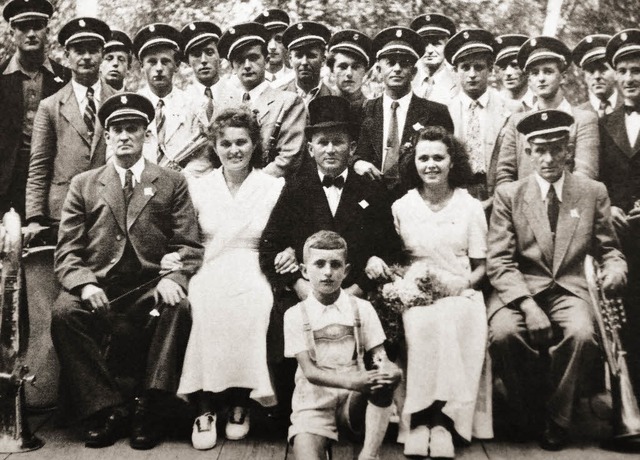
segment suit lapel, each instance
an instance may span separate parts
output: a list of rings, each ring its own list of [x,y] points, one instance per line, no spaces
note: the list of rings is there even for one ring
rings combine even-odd
[[[547,262],[550,269],[552,267],[553,259],[553,249],[554,245],[551,231],[545,206],[541,197],[540,189],[533,175],[529,177],[524,199],[527,205],[523,210],[536,239]]]
[[[420,120],[421,117],[425,117],[425,114],[417,107],[417,97],[413,93],[411,97],[406,118],[401,141],[401,144],[411,141],[414,133],[413,125]],[[429,118],[427,113],[426,118]]]
[[[145,161],[145,167],[141,176],[141,182],[134,187],[134,191],[128,206],[127,215],[127,230],[131,229],[131,228],[147,204],[157,192],[156,187],[154,183],[158,177],[157,171],[153,168],[151,164]]]
[[[620,107],[610,114],[606,119],[605,126],[611,137],[625,155],[630,158],[634,155],[635,152],[630,145],[628,136],[626,130],[624,109]],[[635,144],[638,144],[637,140]]]
[[[116,221],[120,227],[123,233],[126,232],[125,217],[125,209],[124,196],[120,179],[113,165],[107,165],[100,177],[99,180],[103,189],[101,194],[103,198],[108,205]]]
[[[498,152],[494,152],[497,140],[510,115],[510,113],[496,91],[489,90],[488,110],[489,116],[488,124],[489,130],[488,134],[490,142],[485,146],[485,159],[487,165],[491,165],[494,160],[494,153],[496,156]]]
[[[268,118],[270,114],[270,109],[275,99],[273,96],[273,90],[269,87],[263,91],[257,99],[252,105],[254,112],[257,112],[257,117],[258,123],[262,126]]]
[[[60,113],[73,127],[84,141],[89,148],[91,148],[91,141],[90,141],[87,127],[80,112],[79,106],[74,93],[73,88],[71,83],[68,83],[67,86],[60,91]]]
[[[354,171],[349,171],[336,212],[334,219],[336,224],[340,225],[342,231],[342,224],[348,222],[352,216],[354,201],[357,197],[358,190]]]
[[[553,273],[557,272],[565,256],[577,226],[580,221],[580,215],[576,206],[580,199],[581,195],[581,190],[575,190],[576,186],[571,175],[566,173],[563,188],[563,199],[560,204],[554,251],[553,266]]]

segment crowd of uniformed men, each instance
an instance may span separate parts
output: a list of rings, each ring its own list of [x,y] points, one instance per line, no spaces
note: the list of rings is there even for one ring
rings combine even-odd
[[[534,110],[558,109],[574,117],[569,136],[570,168],[574,173],[604,182],[610,196],[612,221],[622,242],[629,266],[628,327],[640,328],[638,230],[630,217],[640,202],[640,29],[629,29],[613,35],[596,34],[585,37],[572,49],[558,38],[515,34],[500,35],[478,28],[459,30],[451,19],[439,13],[421,14],[409,24],[387,28],[371,38],[357,30],[330,30],[326,25],[311,21],[291,22],[287,12],[274,8],[223,32],[213,21],[194,21],[179,28],[164,23],[147,24],[131,38],[99,19],[90,17],[73,18],[60,29],[57,39],[65,51],[66,67],[46,56],[48,22],[54,10],[48,0],[11,0],[4,6],[4,19],[10,24],[15,53],[0,65],[0,216],[13,207],[25,220],[25,240],[54,241],[63,205],[72,177],[108,163],[111,156],[98,115],[99,108],[112,96],[126,90],[125,82],[133,60],[138,58],[146,84],[137,92],[149,100],[156,111],[145,137],[143,154],[145,161],[199,177],[218,165],[205,139],[209,124],[225,109],[245,105],[253,111],[260,125],[264,172],[288,180],[312,158],[306,153],[305,128],[309,121],[308,106],[314,99],[329,95],[345,97],[361,132],[350,165],[358,176],[384,183],[394,199],[402,195],[398,166],[404,147],[422,126],[439,125],[454,133],[466,146],[474,177],[469,189],[490,214],[495,188],[533,173],[526,136],[517,129],[519,122]],[[570,105],[563,90],[566,71],[572,64],[582,68],[589,99],[579,106]],[[174,86],[174,75],[183,61],[193,69],[194,81],[184,91]],[[632,375],[640,375],[640,340],[628,342]],[[221,76],[220,62],[227,59],[233,72]],[[368,79],[372,68],[379,74],[380,85]],[[499,90],[489,83],[494,70],[498,77]]]

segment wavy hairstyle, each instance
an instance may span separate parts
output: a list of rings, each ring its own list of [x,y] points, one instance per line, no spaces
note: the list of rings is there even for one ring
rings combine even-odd
[[[250,161],[249,166],[256,168],[262,168],[262,145],[260,127],[257,121],[255,114],[246,107],[241,106],[239,107],[227,109],[218,115],[208,129],[206,133],[211,145],[211,150],[219,163],[219,158],[215,149],[215,145],[217,140],[221,135],[224,129],[229,128],[242,128],[246,130],[251,140],[255,147]]]
[[[404,189],[408,190],[422,186],[422,181],[417,171],[415,163],[416,147],[419,142],[424,141],[438,141],[443,143],[446,147],[452,163],[448,177],[448,183],[451,188],[463,187],[468,185],[472,182],[473,174],[465,148],[462,142],[455,138],[451,133],[441,126],[428,126],[419,131],[414,137],[411,146],[407,148],[401,157],[400,170],[400,175],[401,183]]]

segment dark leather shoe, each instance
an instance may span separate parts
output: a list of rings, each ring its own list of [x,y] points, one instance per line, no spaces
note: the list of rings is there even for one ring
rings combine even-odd
[[[130,427],[128,415],[124,411],[116,410],[109,410],[103,415],[99,416],[95,422],[95,426],[87,431],[85,437],[85,447],[92,448],[100,448],[113,445],[117,440],[127,436]]]
[[[148,450],[154,448],[159,442],[162,436],[160,425],[157,415],[153,414],[150,409],[150,403],[148,399],[140,397],[135,399],[135,404],[130,441],[130,445],[133,449],[142,450]]]
[[[552,451],[559,451],[563,449],[567,446],[569,439],[568,431],[549,419],[546,423],[545,428],[540,441],[540,447],[545,450]]]

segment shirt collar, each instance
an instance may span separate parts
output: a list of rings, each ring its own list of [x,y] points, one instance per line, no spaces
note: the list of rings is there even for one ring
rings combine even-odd
[[[249,90],[249,95],[252,101],[256,100],[270,85],[268,81],[264,80],[250,91]]]
[[[600,106],[601,101],[602,100],[593,94],[594,93],[589,92],[588,94],[590,102],[592,106],[595,110],[598,110]],[[614,90],[611,96],[607,99],[609,103],[611,108],[613,109],[616,107],[617,99],[617,91]]]
[[[196,90],[197,94],[204,97],[205,95],[205,90],[207,87],[200,82],[196,79],[194,79],[193,83],[194,87]],[[212,89],[215,84],[208,88],[210,88]]]
[[[309,92],[305,92],[298,84],[296,80],[295,86],[296,84],[296,91],[298,95],[304,98],[308,95],[312,95],[314,98],[320,90],[322,86],[323,82],[321,77],[318,85],[310,90]]]
[[[411,100],[413,94],[411,91],[406,95],[397,100],[399,104],[399,110],[407,110]],[[383,96],[383,104],[384,108],[390,110],[391,105],[394,100],[385,93]]]
[[[486,108],[488,104],[489,100],[489,90],[487,89],[480,97],[475,100],[468,96],[464,91],[460,91],[460,96],[462,103],[464,109],[469,109],[472,102],[477,101],[482,109]]]
[[[348,315],[350,311],[350,303],[347,294],[341,289],[338,299],[333,304],[327,305],[322,304],[315,296],[313,292],[308,296],[307,301],[307,307],[313,310],[319,315],[324,314],[331,309],[336,308],[341,315]]]
[[[18,54],[14,53],[9,62],[6,68],[3,73],[4,75],[8,75],[16,72],[20,72],[28,76],[29,76],[29,73],[25,71],[18,58]],[[45,57],[44,63],[40,66],[40,69],[45,68],[49,73],[54,74],[54,72],[49,59]]]
[[[546,200],[551,184],[554,186],[558,199],[561,203],[563,200],[563,196],[562,194],[565,177],[564,171],[562,175],[558,180],[552,184],[546,180],[541,177],[536,171],[534,174],[542,195],[542,199]]]
[[[573,115],[573,110],[571,105],[566,98],[563,98],[560,103],[555,109],[558,110],[562,111],[569,114],[569,115]],[[536,101],[533,106],[533,111],[541,110],[539,106],[538,101]]]
[[[84,86],[73,79],[71,81],[73,90],[78,101],[78,102],[82,101],[86,98],[87,92],[88,87]],[[100,102],[101,86],[100,77],[95,84],[91,86],[94,91],[94,100],[98,103]]]
[[[134,165],[129,168],[133,174],[133,185],[135,186],[136,184],[141,182],[141,176],[144,169],[145,165],[144,157],[141,157]],[[121,167],[114,161],[113,163],[116,170],[121,180],[123,185],[125,180],[126,169]]]
[[[150,86],[146,95],[150,101],[151,101],[153,106],[156,107],[158,103],[158,102],[161,98],[156,95],[151,89]],[[169,101],[175,93],[174,88],[172,88],[171,92],[162,98],[163,101],[165,106],[167,105],[167,101]],[[203,87],[203,95],[204,93],[204,85]]]
[[[348,175],[348,166],[342,173],[337,176],[338,177],[342,176],[345,181],[345,183]],[[321,183],[324,178],[326,174],[322,173],[318,168],[318,173]]]

